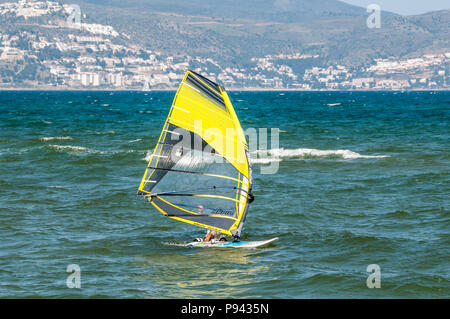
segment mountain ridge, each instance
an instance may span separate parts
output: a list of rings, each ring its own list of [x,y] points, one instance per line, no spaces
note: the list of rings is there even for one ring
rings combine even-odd
[[[24,16],[31,13],[30,8],[19,14],[4,10],[0,15],[0,35],[4,33],[3,44],[6,48],[12,44],[23,52],[25,61],[13,66],[5,64],[6,70],[0,70],[6,77],[6,83],[14,82],[20,72],[22,81],[30,78],[51,79],[53,75],[45,74],[44,70],[53,68],[53,63],[65,68],[76,66],[77,73],[104,69],[107,63],[105,59],[125,59],[129,53],[134,58],[156,54],[158,60],[171,59],[180,63],[188,63],[190,67],[203,69],[211,74],[224,74],[222,78],[256,88],[260,82],[267,86],[275,82],[277,86],[310,85],[320,88],[322,84],[337,80],[346,83],[345,87],[355,86],[351,77],[368,78],[374,74],[365,73],[365,69],[383,69],[377,61],[421,58],[428,53],[441,56],[450,51],[450,10],[444,10],[417,16],[402,16],[381,11],[381,28],[369,28],[367,24],[368,12],[362,8],[345,4],[336,0],[328,0],[320,3],[310,0],[276,0],[263,7],[252,10],[255,4],[268,4],[261,0],[251,0],[236,8],[238,0],[219,1],[215,7],[209,2],[198,0],[190,1],[191,8],[186,9],[186,2],[179,0],[135,0],[125,3],[119,1],[63,0],[64,7],[44,15]],[[416,82],[428,77],[435,77],[447,68],[445,59],[437,58],[440,62],[430,69],[431,62],[425,62],[425,69],[416,74]],[[78,5],[81,12],[80,19],[85,29],[67,27],[68,5]],[[134,70],[146,67],[116,62],[116,71],[132,77]],[[98,29],[103,38],[80,46],[77,41],[78,36],[83,42],[90,32],[89,28]],[[38,11],[40,7],[53,6],[52,2],[37,2],[29,1],[15,7],[26,6],[34,2]],[[37,65],[24,67],[27,76],[23,75],[22,65],[32,60]],[[439,80],[425,81],[424,83],[446,83],[441,74]],[[98,61],[88,67],[81,61]],[[143,83],[143,72],[134,83]],[[60,62],[58,58],[68,59],[73,62]],[[114,30],[118,35],[112,36],[109,30]],[[70,75],[73,69],[69,68],[65,72]],[[314,68],[321,70],[308,74]],[[69,80],[53,80],[62,83]],[[357,86],[365,81],[357,80]],[[270,74],[271,80],[263,79]],[[386,80],[393,76],[386,74]],[[4,51],[5,59],[10,58]],[[0,3],[13,2],[0,0]],[[228,68],[234,72],[223,71]],[[56,68],[53,73],[59,74]]]
[[[382,11],[381,16],[382,28],[373,30],[367,27],[366,20],[369,14],[364,9],[335,0],[318,1],[306,0],[275,0],[270,6],[264,0],[249,0],[237,7],[238,0],[220,1],[214,11],[211,4],[201,0],[190,1],[189,10],[183,12],[182,8],[188,7],[185,1],[177,0],[135,0],[124,3],[120,1],[102,1],[84,0],[79,2],[81,7],[85,6],[88,15],[95,15],[95,20],[107,21],[114,26],[122,24],[125,29],[136,29],[141,28],[142,32],[136,32],[136,38],[140,38],[141,43],[155,49],[162,48],[169,53],[178,55],[176,42],[185,44],[180,46],[189,54],[205,54],[205,45],[212,48],[212,53],[225,62],[231,62],[233,52],[240,52],[245,55],[251,56],[275,53],[274,47],[280,47],[281,52],[291,53],[295,51],[323,54],[334,63],[347,56],[346,63],[361,65],[376,56],[377,51],[381,51],[380,57],[394,56],[399,57],[408,56],[415,51],[425,52],[430,45],[424,40],[424,36],[440,45],[442,41],[428,30],[429,26],[435,23],[433,19],[434,15],[443,16],[442,20],[450,21],[450,15],[448,10],[416,16],[406,17]],[[121,23],[113,4],[121,4],[120,14],[127,12],[127,23]],[[102,18],[102,2],[108,2],[110,19]],[[266,3],[265,7],[247,15],[257,3]],[[355,45],[350,42],[362,44],[365,50],[355,55]],[[157,45],[145,40],[147,34],[152,35]],[[289,15],[284,15],[277,11],[270,12],[270,8],[281,8],[281,12],[286,11]],[[346,44],[352,51],[342,50],[340,43]],[[449,49],[448,41],[438,48]],[[441,29],[434,27],[431,32],[442,33]],[[158,32],[148,25],[158,24]],[[175,45],[168,44],[165,39],[173,39]],[[207,16],[212,12],[220,12],[215,16]],[[97,9],[89,10],[94,2]],[[372,43],[372,48],[364,44],[368,42]],[[220,46],[216,53],[213,46]],[[199,38],[206,42],[200,44]],[[235,9],[227,11],[228,7]]]

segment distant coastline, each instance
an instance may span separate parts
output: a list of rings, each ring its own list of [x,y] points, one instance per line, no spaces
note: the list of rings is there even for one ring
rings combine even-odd
[[[258,92],[290,92],[288,91],[297,92],[421,92],[446,91],[450,91],[450,88],[436,88],[432,89],[428,88],[400,89],[329,89],[314,89],[280,88],[224,88],[229,92],[235,91]],[[151,89],[144,91],[140,89],[126,88],[117,89],[111,88],[98,88],[94,89],[82,88],[61,88],[49,87],[27,88],[8,88],[0,87],[0,91],[59,91],[102,92],[131,92],[151,92],[172,91],[176,91],[176,88],[163,88]]]

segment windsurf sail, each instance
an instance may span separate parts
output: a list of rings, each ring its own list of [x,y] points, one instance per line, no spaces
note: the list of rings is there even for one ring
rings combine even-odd
[[[156,209],[169,218],[200,227],[239,237],[247,214],[249,203],[254,198],[251,194],[252,184],[252,170],[249,160],[248,146],[241,126],[227,93],[222,86],[193,71],[188,69],[177,91],[172,105],[139,187],[138,194],[144,196]]]

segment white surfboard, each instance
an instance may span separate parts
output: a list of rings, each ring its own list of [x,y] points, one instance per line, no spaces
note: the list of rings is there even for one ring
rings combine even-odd
[[[249,241],[227,242],[218,241],[210,242],[194,242],[188,243],[183,246],[187,247],[204,247],[227,248],[254,248],[264,246],[269,244],[280,239],[277,237],[271,239],[262,241]]]

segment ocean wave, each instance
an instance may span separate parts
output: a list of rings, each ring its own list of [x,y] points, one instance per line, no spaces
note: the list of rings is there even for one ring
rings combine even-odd
[[[81,146],[67,145],[59,145],[51,144],[49,145],[43,146],[40,148],[45,148],[72,155],[78,155],[78,156],[94,154],[95,155],[104,155],[111,156],[131,154],[136,152],[141,153],[143,151],[131,150],[101,150],[93,149]]]
[[[141,141],[142,139],[139,138],[134,140],[129,141],[129,143],[133,143]]]
[[[73,138],[69,136],[61,136],[59,137],[43,137],[39,138],[39,140],[44,141],[61,140],[72,140]]]
[[[103,131],[105,132],[97,131],[89,131],[89,130],[86,132],[91,132],[95,134],[96,135],[115,135],[116,133],[116,132],[112,130],[110,131]]]
[[[53,149],[59,151],[65,151],[71,153],[78,153],[76,154],[85,153],[94,153],[98,151],[94,150],[84,147],[80,146],[64,145],[59,145],[52,144],[47,146],[47,148]]]
[[[250,162],[253,164],[269,164],[273,162],[280,162],[283,160],[280,158],[266,157],[268,158],[250,158]]]
[[[364,155],[348,150],[323,150],[304,148],[293,149],[289,149],[279,148],[280,149],[260,150],[252,152],[251,157],[251,162],[257,164],[267,164],[273,162],[278,162],[286,158],[328,158],[337,157],[345,159],[356,159],[385,158],[390,156],[384,155]]]

